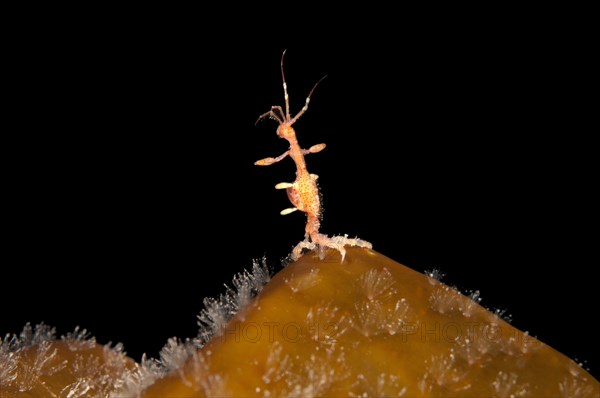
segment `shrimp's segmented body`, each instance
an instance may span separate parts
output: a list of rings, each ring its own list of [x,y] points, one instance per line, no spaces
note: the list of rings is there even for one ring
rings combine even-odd
[[[321,214],[320,194],[317,183],[318,175],[308,173],[304,155],[321,151],[327,146],[323,143],[312,146],[308,149],[301,149],[297,140],[295,131],[291,126],[307,111],[311,96],[316,87],[325,77],[321,79],[315,84],[307,97],[303,108],[292,119],[289,109],[289,100],[283,67],[284,52],[281,59],[281,67],[285,104],[285,114],[281,106],[272,106],[270,110],[260,116],[257,122],[266,117],[270,117],[279,123],[276,134],[281,138],[286,139],[290,145],[289,149],[281,155],[275,158],[265,158],[255,162],[256,165],[265,166],[278,162],[288,156],[296,163],[296,179],[293,183],[283,182],[276,185],[275,189],[286,189],[289,199],[294,207],[281,210],[282,215],[289,214],[297,210],[304,212],[308,218],[305,229],[305,239],[296,245],[291,255],[293,261],[300,257],[305,249],[311,250],[319,249],[321,257],[325,248],[332,248],[338,250],[341,254],[343,262],[345,255],[344,245],[372,248],[370,243],[360,239],[351,239],[346,236],[336,236],[332,237],[319,233]]]

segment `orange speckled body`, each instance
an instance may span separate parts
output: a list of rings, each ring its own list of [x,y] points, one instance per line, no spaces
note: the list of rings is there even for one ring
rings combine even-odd
[[[307,222],[305,230],[313,242],[317,242],[319,238],[320,216],[321,212],[320,205],[320,197],[315,175],[309,173],[306,166],[303,150],[299,146],[294,129],[285,122],[279,126],[277,131],[279,136],[287,140],[290,144],[289,155],[295,163],[297,168],[295,181],[286,190],[289,199],[293,206],[307,215]]]
[[[310,176],[309,174],[304,173],[298,176],[293,187],[286,190],[291,203],[299,210],[318,218],[320,214],[320,204],[318,198],[318,188],[314,180]]]
[[[315,176],[310,174],[307,169],[302,151],[297,142],[293,128],[287,127],[290,133],[285,137],[290,144],[290,156],[294,161],[297,167],[296,178],[292,187],[287,188],[288,198],[295,208],[307,214],[308,220],[306,231],[314,238],[313,234],[318,233],[319,225],[314,225],[314,220],[318,221],[320,218],[320,198]]]

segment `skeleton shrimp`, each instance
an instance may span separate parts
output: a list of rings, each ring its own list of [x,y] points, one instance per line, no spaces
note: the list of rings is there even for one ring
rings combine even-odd
[[[314,145],[307,149],[301,149],[292,125],[307,111],[311,97],[316,87],[326,76],[322,78],[313,86],[306,99],[303,108],[292,118],[290,114],[289,99],[283,65],[285,50],[281,58],[281,71],[283,84],[285,105],[285,114],[281,106],[272,106],[270,110],[259,117],[256,123],[266,117],[273,119],[279,123],[276,132],[279,137],[287,140],[290,146],[288,150],[276,158],[269,157],[257,161],[254,165],[267,166],[276,163],[289,156],[296,164],[296,178],[294,182],[281,182],[276,185],[275,189],[285,189],[293,207],[282,210],[281,214],[286,215],[298,210],[304,212],[307,217],[305,229],[305,239],[296,245],[291,254],[292,260],[296,260],[301,256],[304,249],[311,250],[318,249],[320,257],[323,258],[325,248],[331,248],[339,251],[343,262],[346,251],[344,245],[356,246],[368,248],[372,247],[370,243],[360,239],[348,239],[347,235],[329,237],[319,232],[322,215],[320,194],[317,182],[318,176],[308,172],[305,160],[305,155],[320,152],[327,146],[323,143]]]

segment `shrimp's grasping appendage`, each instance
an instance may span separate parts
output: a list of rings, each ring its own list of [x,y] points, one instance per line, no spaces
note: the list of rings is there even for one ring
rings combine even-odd
[[[302,109],[292,119],[289,109],[289,100],[283,67],[284,51],[281,60],[281,67],[285,104],[285,114],[281,106],[272,106],[270,111],[263,114],[258,118],[257,122],[266,117],[270,117],[279,123],[276,135],[287,140],[290,145],[288,150],[276,158],[265,158],[255,162],[256,165],[265,166],[273,164],[280,161],[289,155],[296,164],[296,180],[291,183],[286,182],[278,183],[274,188],[286,190],[293,207],[281,211],[282,216],[299,210],[307,214],[307,221],[305,229],[305,239],[295,246],[291,255],[293,261],[301,256],[304,249],[311,250],[318,249],[321,257],[324,253],[324,248],[332,248],[338,250],[341,254],[343,262],[345,255],[344,245],[356,246],[368,248],[372,247],[370,243],[360,239],[348,239],[347,235],[330,237],[319,232],[321,213],[320,197],[317,182],[318,175],[308,173],[306,165],[304,155],[319,152],[325,148],[325,143],[314,145],[308,149],[301,149],[299,145],[292,125],[307,111],[311,96],[316,87],[325,77],[321,78],[312,88]]]

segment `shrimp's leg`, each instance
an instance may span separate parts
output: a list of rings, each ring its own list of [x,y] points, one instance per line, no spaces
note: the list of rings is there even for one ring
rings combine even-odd
[[[286,119],[285,115],[283,113],[281,106],[272,106],[270,111],[267,112],[261,115],[260,115],[255,124],[256,124],[261,120],[266,117],[269,117],[275,120],[280,124],[283,124]]]
[[[310,148],[308,150],[306,149],[302,149],[302,154],[307,155],[305,154],[316,153],[322,151],[326,146],[325,142],[320,144],[314,145]]]
[[[275,163],[280,161],[289,155],[289,151],[286,151],[286,152],[279,156],[275,158],[270,157],[259,160],[254,163],[255,165],[262,166],[267,166]]]

